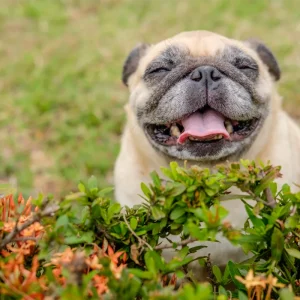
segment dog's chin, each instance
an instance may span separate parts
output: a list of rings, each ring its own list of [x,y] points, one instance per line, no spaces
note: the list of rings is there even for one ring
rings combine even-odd
[[[226,138],[220,135],[213,135],[203,138],[199,138],[191,136],[186,139],[183,143],[179,142],[180,136],[184,131],[184,129],[180,121],[164,125],[160,124],[145,124],[143,128],[146,136],[153,147],[161,153],[173,159],[195,161],[199,161],[209,163],[219,162],[232,159],[238,159],[241,155],[249,149],[257,136],[263,123],[263,118],[259,117],[250,120],[237,122],[234,127],[227,119],[227,124],[226,128],[230,127],[229,134]]]

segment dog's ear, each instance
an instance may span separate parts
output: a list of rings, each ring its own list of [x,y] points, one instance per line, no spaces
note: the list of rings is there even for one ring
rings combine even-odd
[[[256,39],[248,39],[245,43],[257,52],[260,58],[266,66],[267,66],[270,73],[274,78],[277,82],[279,80],[281,76],[281,72],[277,61],[275,57],[271,51],[265,44],[260,41]]]
[[[139,44],[132,50],[125,61],[123,68],[122,79],[123,83],[127,86],[129,77],[135,72],[138,66],[140,60],[145,54],[149,46],[150,45],[144,44]]]

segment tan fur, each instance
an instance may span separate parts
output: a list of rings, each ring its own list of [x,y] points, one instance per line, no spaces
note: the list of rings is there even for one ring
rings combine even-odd
[[[244,43],[226,38],[216,34],[203,31],[183,33],[150,47],[147,53],[141,60],[137,70],[129,79],[129,88],[131,95],[129,103],[126,107],[127,117],[127,123],[122,140],[122,147],[115,168],[115,175],[116,197],[121,204],[131,206],[142,202],[142,199],[137,195],[141,193],[140,188],[140,182],[149,182],[149,173],[154,170],[159,171],[161,166],[168,166],[170,160],[163,156],[152,147],[137,123],[135,112],[136,102],[147,100],[147,89],[141,78],[148,64],[164,49],[169,45],[178,43],[185,45],[193,56],[214,55],[227,44],[235,45],[253,57],[259,65],[261,72],[257,85],[260,93],[271,94],[270,112],[258,136],[248,152],[244,154],[243,158],[266,162],[270,160],[273,165],[282,165],[283,178],[280,183],[286,182],[292,185],[295,182],[300,184],[300,130],[296,123],[281,109],[281,101],[270,75],[254,50],[247,47]],[[207,250],[202,250],[201,254],[211,253],[215,263],[222,265],[230,259],[238,260],[242,258],[241,250],[233,247],[223,239],[221,245],[211,243]],[[237,204],[237,201],[225,201],[224,206],[230,211],[228,219],[233,225],[238,227],[242,226],[246,218],[242,204]]]

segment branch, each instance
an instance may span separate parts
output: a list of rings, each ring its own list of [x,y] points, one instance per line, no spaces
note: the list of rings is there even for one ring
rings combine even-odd
[[[14,238],[13,241],[14,242],[25,241],[29,241],[31,240],[37,242],[41,239],[40,238],[34,237],[16,237],[18,238]]]
[[[18,219],[14,228],[0,243],[0,250],[13,241],[17,234],[19,233],[34,223],[40,221],[43,217],[48,216],[52,216],[59,208],[57,205],[47,206],[49,201],[49,199],[45,200],[41,208],[43,208],[42,210],[35,213],[33,215],[28,221],[19,226],[18,225],[19,220]]]
[[[276,203],[272,196],[271,192],[269,188],[267,188],[266,190],[265,188],[266,197],[268,201],[265,201],[261,199],[261,198],[257,196],[250,190],[247,191],[247,193],[253,197],[253,199],[264,204],[269,207],[274,208],[276,204]],[[268,189],[268,193],[267,191]]]
[[[266,200],[267,198],[268,206],[269,206],[273,208],[276,206],[276,202],[274,198],[273,197],[272,193],[269,187],[267,188],[266,188],[264,192],[265,192]]]
[[[102,228],[98,223],[96,226],[96,227],[99,232],[103,234],[106,239],[109,240],[116,241],[116,239],[109,234],[106,230],[107,229]]]
[[[189,238],[184,240],[183,240],[180,242],[178,242],[174,243],[178,246],[184,246],[197,241],[199,240],[193,238]],[[159,245],[154,248],[156,250],[160,250],[173,248],[173,244],[166,244],[164,245]]]
[[[126,224],[131,233],[136,237],[140,244],[145,245],[151,250],[153,250],[153,249],[146,241],[142,239],[138,236],[136,234],[132,229],[129,224],[126,218],[125,213],[124,211],[123,214],[122,213],[124,221]]]
[[[276,206],[276,202],[274,198],[273,197],[272,193],[269,187],[267,187],[264,191],[265,196],[267,200],[268,205],[267,203],[267,205],[272,208],[274,208]],[[265,176],[266,176],[265,172],[262,172],[262,175]]]

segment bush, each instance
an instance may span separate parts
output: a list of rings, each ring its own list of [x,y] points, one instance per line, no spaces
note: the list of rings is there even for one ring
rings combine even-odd
[[[25,201],[20,195],[15,202],[11,194],[1,199],[0,248],[1,253],[0,292],[2,299],[98,299],[248,299],[296,299],[300,292],[300,192],[292,193],[289,186],[285,185],[279,191],[274,180],[280,176],[280,168],[267,165],[257,165],[249,160],[218,167],[215,173],[194,166],[189,169],[182,168],[172,162],[169,168],[161,170],[168,180],[161,179],[157,173],[151,173],[152,185],[141,184],[144,203],[130,208],[114,203],[107,197],[111,189],[100,190],[96,179],[92,177],[87,183],[80,182],[78,192],[70,195],[59,203],[50,198],[39,197]],[[221,234],[232,243],[253,254],[250,258],[239,264],[229,261],[224,271],[211,264],[209,257],[201,257],[201,241],[216,241],[216,234]],[[220,204],[230,198],[244,203],[248,218],[243,229],[234,229],[225,219],[228,211]],[[193,273],[188,269],[188,265],[195,260],[210,273],[207,283],[197,282]],[[177,252],[168,263],[162,258],[161,251],[171,247]],[[243,194],[234,196],[228,191],[232,187],[237,187]],[[178,235],[180,242],[175,243],[167,238],[171,235]],[[254,207],[247,203],[249,199],[256,201]],[[190,256],[199,250],[199,258]],[[196,241],[200,244],[195,247],[190,244]],[[166,241],[161,244],[161,237]]]

